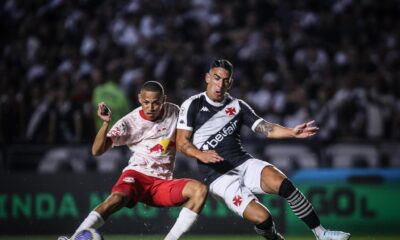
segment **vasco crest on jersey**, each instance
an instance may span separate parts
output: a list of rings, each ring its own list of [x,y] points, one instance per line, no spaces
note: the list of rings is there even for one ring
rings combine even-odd
[[[226,115],[232,117],[236,115],[236,111],[235,107],[227,107],[225,110]]]

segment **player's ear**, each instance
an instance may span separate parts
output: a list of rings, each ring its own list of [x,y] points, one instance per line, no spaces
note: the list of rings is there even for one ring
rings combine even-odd
[[[234,79],[232,78],[230,78],[227,89],[229,90],[232,86],[233,84]]]
[[[139,103],[143,104],[142,103],[142,100],[141,93],[138,94],[138,99]]]
[[[209,83],[211,79],[211,76],[209,72],[208,71],[205,75],[205,79],[206,83]]]
[[[163,98],[163,103],[165,103],[167,99],[167,95],[164,95]]]

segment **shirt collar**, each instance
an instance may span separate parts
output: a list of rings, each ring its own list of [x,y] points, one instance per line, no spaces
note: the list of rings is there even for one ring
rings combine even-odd
[[[204,95],[207,102],[212,105],[218,107],[219,107],[223,106],[226,102],[229,97],[230,99],[230,97],[229,93],[225,93],[223,100],[221,102],[217,102],[212,100],[207,96],[206,92],[203,92]]]
[[[162,118],[164,114],[164,107],[163,107],[160,112],[159,116],[155,119],[154,120],[150,120],[149,117],[148,119],[143,110],[144,109],[140,109],[139,112],[140,116],[144,119],[152,122],[155,122],[161,119],[162,119]]]

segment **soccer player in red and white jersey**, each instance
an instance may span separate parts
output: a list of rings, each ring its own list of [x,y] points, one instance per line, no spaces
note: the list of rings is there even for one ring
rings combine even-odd
[[[141,106],[129,113],[121,119],[108,131],[112,114],[103,102],[98,104],[97,116],[104,121],[96,136],[92,148],[93,155],[101,155],[112,147],[126,145],[130,148],[132,154],[127,167],[125,167],[118,181],[113,187],[110,196],[93,210],[81,224],[76,231],[87,228],[99,229],[108,217],[123,207],[133,208],[138,202],[157,207],[170,207],[184,205],[174,225],[165,238],[167,240],[176,240],[191,227],[196,220],[204,204],[207,194],[207,187],[198,181],[191,179],[173,179],[173,170],[176,150],[175,145],[176,128],[179,111],[178,105],[167,102],[162,85],[154,81],[149,81],[144,83],[138,96]],[[59,240],[69,239],[60,236]]]

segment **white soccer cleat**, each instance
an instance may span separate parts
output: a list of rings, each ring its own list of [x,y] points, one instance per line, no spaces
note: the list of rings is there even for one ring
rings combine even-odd
[[[70,239],[65,236],[60,236],[60,238],[59,236],[57,240],[68,240]]]
[[[317,237],[317,240],[348,240],[350,238],[350,234],[345,232],[340,231],[336,231],[326,230],[322,235]]]

